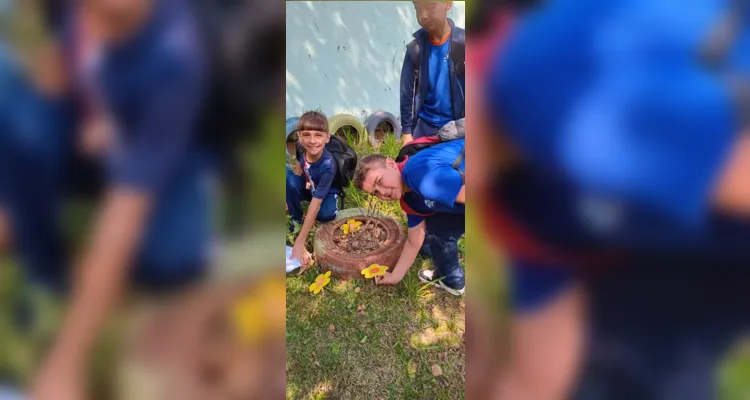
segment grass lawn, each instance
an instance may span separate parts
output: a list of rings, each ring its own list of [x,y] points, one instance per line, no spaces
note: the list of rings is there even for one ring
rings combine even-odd
[[[429,266],[429,261],[419,258],[399,285],[376,288],[374,281],[359,279],[345,282],[334,279],[319,295],[312,295],[307,288],[321,271],[316,265],[301,275],[287,275],[287,399],[464,399],[465,374],[464,363],[465,302],[463,297],[458,298],[423,284],[417,279],[417,270]],[[400,145],[390,136],[377,150],[367,143],[355,144],[359,157],[375,152],[394,157]],[[361,206],[366,208],[370,196],[351,187],[346,189],[345,208]],[[380,210],[405,224],[405,216],[397,203],[380,203]],[[459,246],[462,258],[465,254],[463,238]]]

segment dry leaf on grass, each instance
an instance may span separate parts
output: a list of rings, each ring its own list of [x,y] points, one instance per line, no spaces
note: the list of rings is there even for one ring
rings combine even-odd
[[[409,376],[411,377],[415,376],[415,375],[417,371],[417,365],[413,360],[409,360],[407,367],[407,371]]]
[[[438,377],[443,375],[442,370],[440,366],[436,364],[433,364],[431,368],[432,374],[433,376]]]

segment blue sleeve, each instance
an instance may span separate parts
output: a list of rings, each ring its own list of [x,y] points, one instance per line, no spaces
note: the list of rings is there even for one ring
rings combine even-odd
[[[450,166],[441,166],[430,169],[416,169],[412,171],[408,180],[411,181],[409,185],[427,199],[431,200],[449,207],[453,207],[456,199],[463,185],[463,182],[459,172]],[[414,172],[418,173],[414,177]]]
[[[575,277],[570,269],[559,266],[546,266],[536,265],[526,262],[514,260],[507,270],[509,274],[511,304],[516,314],[524,314],[536,311],[543,307],[557,295],[576,281]]]
[[[425,220],[425,217],[416,215],[407,214],[407,220],[408,228],[413,228],[417,226]]]
[[[199,62],[196,58],[170,57],[159,65],[147,97],[143,99],[142,113],[134,125],[133,131],[123,135],[125,141],[113,158],[110,173],[110,182],[115,185],[129,187],[151,193],[159,190],[185,157],[188,149],[193,140],[199,113],[199,107],[203,99],[203,71]]]
[[[331,163],[327,161],[325,172],[321,176],[319,182],[315,186],[315,190],[312,194],[313,197],[317,199],[324,199],[327,195],[330,189],[335,175],[335,171]]]
[[[413,133],[413,127],[411,126],[414,118],[414,101],[416,93],[416,89],[415,85],[416,79],[416,71],[408,51],[407,49],[402,68],[400,82],[400,112],[401,116],[402,132],[407,133]]]

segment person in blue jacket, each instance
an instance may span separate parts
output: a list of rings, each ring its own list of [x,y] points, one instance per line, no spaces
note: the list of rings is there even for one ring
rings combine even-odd
[[[716,68],[702,57],[704,48],[723,22],[727,5],[709,1],[698,2],[688,11],[680,1],[652,2],[601,2],[585,1],[549,2],[519,17],[490,74],[486,99],[493,122],[519,153],[521,168],[504,174],[492,193],[496,206],[549,248],[587,254],[603,251],[611,255],[593,274],[579,257],[560,257],[561,252],[508,252],[514,318],[511,327],[513,354],[500,385],[499,398],[567,398],[575,391],[580,398],[710,399],[715,396],[715,370],[719,357],[750,322],[739,304],[747,304],[747,292],[739,282],[748,282],[746,243],[750,236],[750,189],[746,172],[750,166],[750,140],[745,132],[743,93],[728,77],[747,75],[748,30],[741,26]]]
[[[400,105],[402,132],[404,143],[425,136],[434,136],[442,126],[451,121],[458,120],[465,117],[465,82],[463,49],[465,45],[465,33],[463,29],[456,27],[453,21],[446,16],[453,2],[426,1],[413,2],[421,29],[414,33],[414,40],[408,44],[401,73],[400,90]]]
[[[383,277],[378,277],[377,284],[396,284],[401,281],[415,260],[424,243],[430,247],[435,268],[421,270],[418,275],[420,280],[427,283],[434,282],[437,288],[441,288],[454,295],[462,295],[465,291],[465,273],[459,262],[458,241],[465,231],[465,188],[463,174],[465,170],[464,139],[458,139],[421,150],[401,163],[377,154],[369,155],[361,160],[355,172],[354,186],[385,201],[399,201],[407,215],[408,229],[407,241],[396,265]]]
[[[98,46],[99,61],[92,70],[86,60],[80,58],[71,63],[75,77],[89,77],[85,89],[97,111],[106,113],[112,127],[111,140],[101,152],[106,180],[91,238],[76,268],[74,287],[62,327],[35,379],[31,394],[34,399],[70,399],[83,397],[87,359],[99,328],[125,289],[129,278],[148,289],[163,291],[198,282],[207,272],[212,259],[213,159],[197,138],[207,126],[201,123],[205,104],[207,67],[205,48],[193,15],[184,0],[134,0],[123,3],[94,1],[66,9],[65,46],[80,51],[87,48],[76,40],[96,35],[91,42]],[[61,268],[73,260],[57,259],[57,267]],[[97,28],[93,31],[79,28],[86,25]]]

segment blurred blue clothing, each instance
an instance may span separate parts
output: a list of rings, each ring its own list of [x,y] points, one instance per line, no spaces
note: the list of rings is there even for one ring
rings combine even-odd
[[[135,270],[138,279],[153,282],[170,281],[181,275],[197,274],[209,264],[212,241],[211,217],[214,193],[211,155],[199,145],[197,139],[206,91],[207,65],[204,49],[195,20],[182,0],[169,0],[157,3],[147,23],[130,40],[107,47],[104,51],[100,74],[101,88],[117,130],[116,144],[107,161],[110,186],[131,188],[152,195],[156,203],[150,219]]]
[[[707,246],[712,240],[712,212],[707,201],[715,179],[741,126],[730,89],[723,77],[702,65],[698,53],[726,7],[726,2],[701,0],[686,8],[683,1],[616,0],[610,1],[577,0],[573,1],[551,1],[519,19],[490,76],[489,102],[497,123],[521,150],[539,183],[527,182],[526,194],[544,192],[542,181],[555,181],[558,192],[546,191],[554,199],[567,199],[557,209],[568,216],[571,235],[564,240],[584,242],[595,239],[608,244],[645,248],[684,247],[688,245]],[[747,74],[750,30],[744,30],[732,50],[728,63],[734,71]],[[527,201],[519,191],[512,213],[527,216],[540,212],[552,202]],[[540,232],[563,229],[557,218],[533,226]]]
[[[750,296],[746,286],[750,280],[750,271],[745,263],[733,265],[708,257],[656,257],[645,255],[629,259],[626,263],[605,274],[592,278],[587,284],[589,288],[591,323],[585,367],[576,400],[607,400],[651,399],[709,400],[719,398],[720,377],[719,370],[723,357],[744,338],[750,325],[750,316],[747,312]]]
[[[155,10],[141,31],[129,40],[106,49],[98,80],[116,129],[114,146],[106,157],[108,186],[131,189],[151,195],[154,203],[131,273],[137,284],[156,289],[170,287],[194,280],[204,275],[210,262],[212,242],[212,216],[215,193],[213,185],[213,156],[196,142],[196,137],[204,101],[205,63],[197,28],[181,0],[157,2]],[[73,125],[81,115],[68,108],[63,111],[52,99],[44,99],[26,82],[12,97],[13,101],[0,102],[0,117],[7,111],[13,126],[0,132],[0,151],[11,155],[0,159],[0,182],[11,189],[2,191],[11,210],[14,235],[20,237],[17,249],[24,263],[32,272],[32,278],[55,287],[63,286],[65,268],[71,261],[65,254],[58,217],[63,205],[65,189],[70,183],[62,173],[67,172],[73,153]]]
[[[66,276],[66,252],[59,224],[64,183],[69,178],[66,174],[73,141],[73,120],[70,110],[71,103],[68,98],[45,96],[39,93],[27,77],[16,68],[10,56],[0,54],[0,206],[8,212],[15,250],[25,268],[27,276],[31,280],[48,286],[54,290],[63,290]]]

